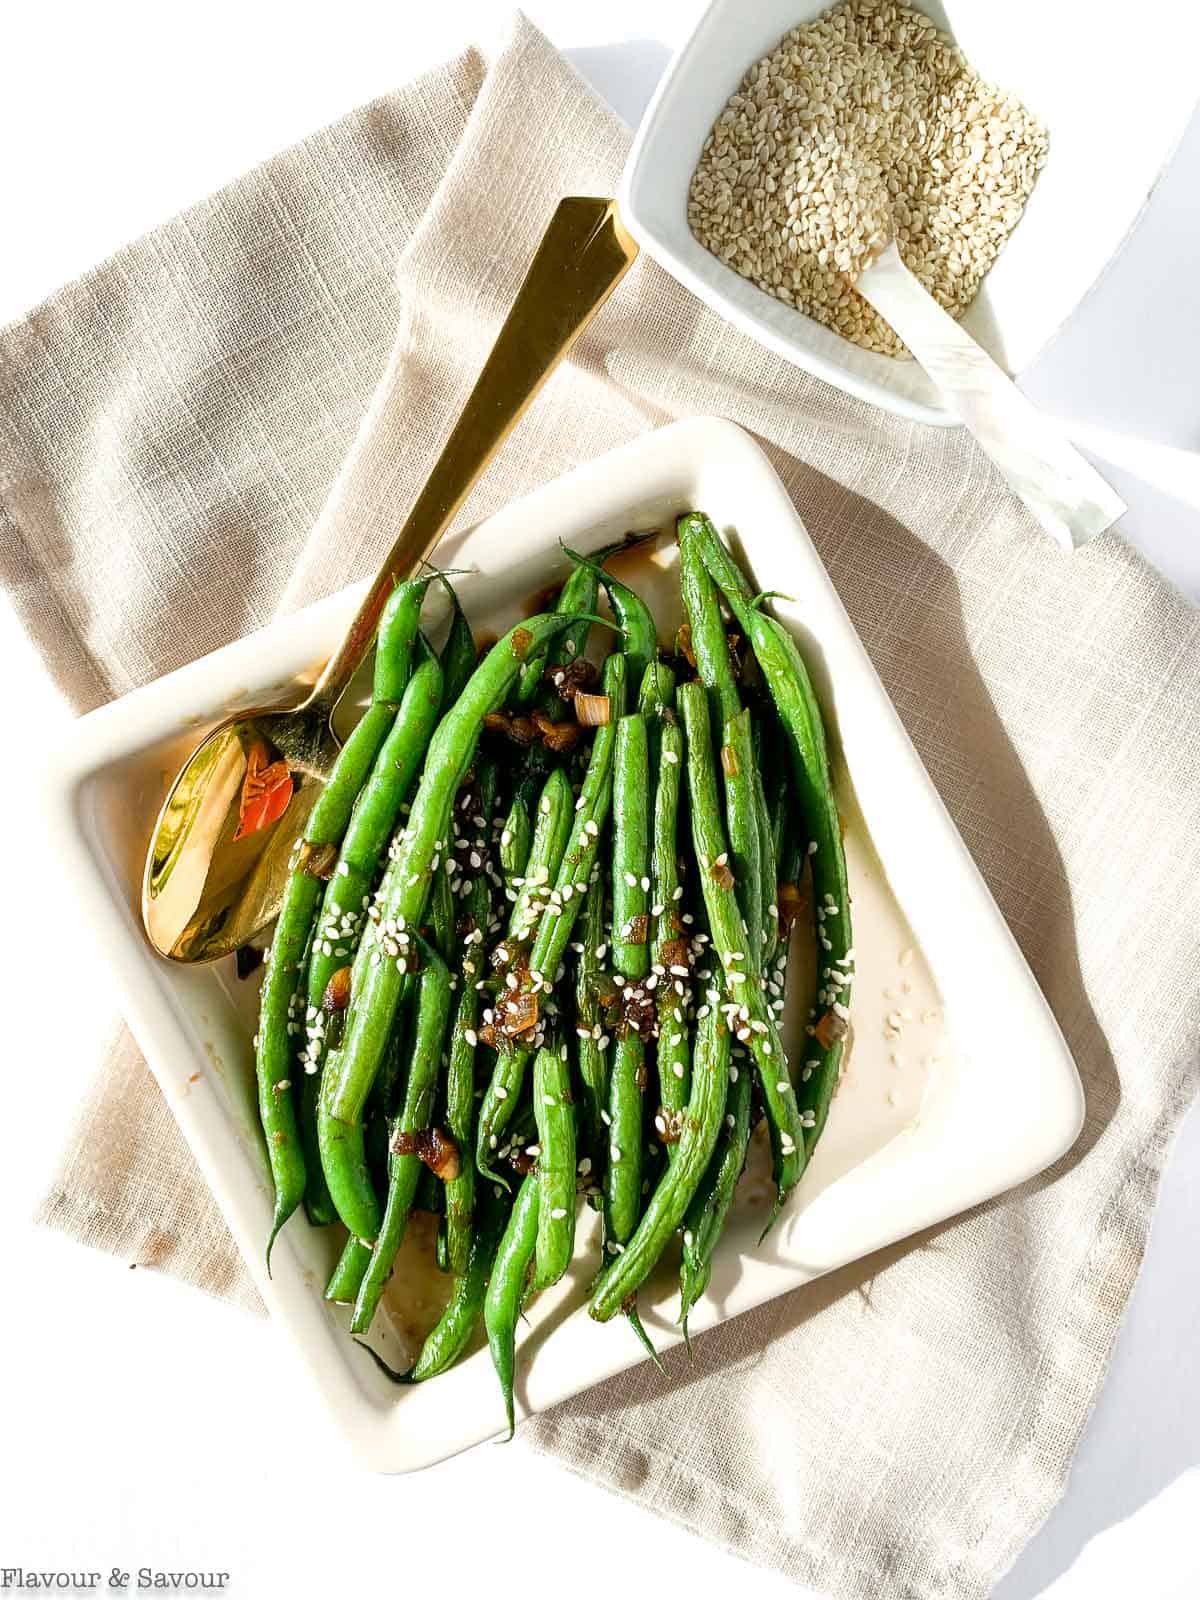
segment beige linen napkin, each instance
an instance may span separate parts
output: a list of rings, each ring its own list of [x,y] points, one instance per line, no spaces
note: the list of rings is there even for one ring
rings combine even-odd
[[[1114,535],[1069,558],[1050,545],[962,431],[922,429],[869,409],[780,362],[723,324],[643,260],[548,387],[466,508],[466,521],[646,428],[689,413],[720,412],[750,428],[768,447],[932,775],[1051,1001],[1087,1082],[1087,1128],[1056,1173],[953,1224],[702,1337],[694,1366],[673,1358],[669,1383],[644,1366],[528,1424],[524,1441],[747,1557],[842,1597],[983,1597],[1059,1496],[1140,1261],[1167,1145],[1192,1092],[1200,1013],[1196,984],[1200,911],[1200,617]],[[94,706],[373,568],[463,397],[559,195],[613,192],[627,135],[547,43],[520,17],[496,53],[473,52],[285,153],[128,249],[0,336],[0,550],[4,579],[56,679],[77,709]],[[42,1215],[50,1225],[248,1304],[258,1298],[155,1086],[123,1035],[90,1099]]]

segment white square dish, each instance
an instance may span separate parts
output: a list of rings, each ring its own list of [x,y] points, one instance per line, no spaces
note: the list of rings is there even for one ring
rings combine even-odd
[[[684,509],[705,508],[764,588],[784,588],[798,598],[776,609],[803,645],[849,778],[839,797],[848,816],[848,847],[860,813],[888,884],[940,989],[955,1056],[880,1133],[864,1138],[866,1123],[889,1103],[857,1040],[816,1159],[774,1231],[757,1247],[758,1217],[742,1215],[721,1242],[708,1295],[691,1316],[697,1332],[999,1193],[1044,1169],[1071,1146],[1082,1123],[1083,1091],[1060,1032],[994,902],[924,770],[773,468],[749,436],[727,422],[702,417],[656,431],[553,482],[441,547],[442,563],[469,571],[458,587],[473,621],[489,626],[561,570],[558,540],[590,550],[634,528],[663,526]],[[121,1006],[220,1204],[272,1314],[298,1352],[323,1398],[365,1462],[380,1470],[405,1472],[440,1460],[503,1429],[503,1407],[485,1349],[430,1385],[393,1388],[348,1336],[344,1314],[320,1296],[340,1240],[297,1219],[279,1236],[269,1280],[262,1264],[271,1215],[269,1181],[254,1102],[247,985],[220,966],[186,969],[159,960],[143,938],[138,909],[141,860],[167,777],[214,718],[313,668],[332,650],[358,601],[349,590],[195,663],[81,720],[47,780],[46,817],[65,882],[115,979]],[[540,1410],[637,1362],[641,1352],[626,1328],[596,1324],[582,1308],[591,1261],[578,1255],[568,1279],[533,1302],[520,1346],[519,1413]],[[672,1296],[658,1288],[641,1305],[650,1334],[663,1349],[676,1340]],[[857,973],[867,1004],[880,977],[860,948]]]
[[[953,36],[970,64],[984,77],[1018,96],[1049,130],[1049,157],[1023,215],[962,323],[1013,376],[1027,367],[1090,288],[1135,222],[1196,104],[1194,52],[1200,25],[1194,13],[1160,0],[1138,10],[1136,27],[1114,4],[1048,6],[1037,0],[911,0],[914,5]],[[748,67],[772,50],[786,32],[825,11],[831,0],[713,0],[661,79],[635,139],[618,193],[622,217],[642,247],[692,292],[771,350],[853,395],[917,421],[945,425],[955,422],[921,368],[859,347],[759,289],[709,253],[689,232],[686,197],[704,140]]]

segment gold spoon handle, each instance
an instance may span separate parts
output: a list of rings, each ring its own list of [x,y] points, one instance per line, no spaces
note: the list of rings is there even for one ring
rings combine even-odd
[[[329,660],[312,697],[331,708],[345,689],[374,638],[381,613],[395,584],[414,571],[433,549],[476,481],[549,377],[635,259],[639,248],[622,224],[612,199],[572,197],[560,201],[488,358],[439,457],[336,654]]]

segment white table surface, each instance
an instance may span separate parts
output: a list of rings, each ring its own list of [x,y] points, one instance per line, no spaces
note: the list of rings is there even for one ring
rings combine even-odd
[[[652,1590],[703,1597],[732,1582],[764,1597],[796,1591],[518,1448],[487,1447],[405,1482],[369,1477],[351,1465],[315,1410],[294,1398],[294,1376],[265,1323],[27,1225],[106,1033],[111,1008],[98,971],[60,991],[62,921],[37,903],[38,861],[6,862],[10,904],[27,907],[3,939],[10,991],[0,1195],[6,1286],[0,1369],[0,1567],[217,1569],[233,1574],[227,1593],[256,1597],[370,1593],[445,1579],[482,1593],[502,1580],[545,1594],[579,1561],[581,1536],[627,1551],[630,1570]],[[0,104],[4,229],[0,260],[0,324],[122,244],[312,129],[398,84],[487,28],[499,9],[487,0],[462,0],[440,8],[344,3],[321,13],[282,3],[75,7],[51,0],[6,16],[5,85]],[[1200,118],[1195,119],[1124,253],[1025,382],[1047,411],[1141,443],[1110,445],[1120,461],[1154,472],[1156,487],[1127,470],[1110,474],[1131,506],[1125,532],[1195,601],[1200,593],[1200,391],[1193,376],[1200,365]],[[1173,1155],[1144,1271],[1064,1500],[995,1594],[995,1600],[1030,1600],[1069,1566],[1086,1540],[1134,1511],[1200,1459],[1200,1273],[1200,1118],[1191,1118]],[[630,122],[699,9],[698,0],[609,0],[604,7],[536,0],[525,8]],[[60,737],[67,717],[10,614],[0,614],[0,667],[14,696],[10,751]],[[1166,1566],[1192,1563],[1195,1479],[1156,1515],[1147,1597],[1167,1594]],[[2,797],[4,835],[16,837],[22,790],[11,771]],[[1086,1593],[1117,1592],[1106,1587],[1094,1561]],[[1200,1591],[1200,1570],[1176,1591]]]

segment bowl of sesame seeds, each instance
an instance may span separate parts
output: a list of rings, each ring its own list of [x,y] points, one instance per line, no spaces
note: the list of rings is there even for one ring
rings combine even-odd
[[[854,290],[856,275],[889,237],[925,287],[1007,371],[1018,377],[1063,323],[1127,235],[1192,108],[1195,91],[1139,30],[1080,25],[1076,10],[1013,0],[1001,8],[974,0],[759,0],[714,0],[664,75],[634,142],[619,193],[623,217],[641,245],[693,293],[776,353],[851,394],[913,420],[945,426],[957,420],[894,333]]]

